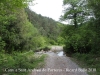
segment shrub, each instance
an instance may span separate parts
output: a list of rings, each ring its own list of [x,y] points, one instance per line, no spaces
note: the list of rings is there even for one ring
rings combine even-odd
[[[0,53],[0,75],[5,74],[5,73],[11,75],[26,75],[28,72],[27,71],[25,72],[17,70],[19,71],[14,71],[16,70],[14,69],[33,69],[38,67],[42,65],[43,64],[39,65],[42,61],[43,63],[44,57],[45,56],[35,57],[33,52],[27,52],[25,53],[20,53],[6,54]],[[12,69],[14,70],[13,72],[6,72],[5,69],[9,69],[7,70]]]

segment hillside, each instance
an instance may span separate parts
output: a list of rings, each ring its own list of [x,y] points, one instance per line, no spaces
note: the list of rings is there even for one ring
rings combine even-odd
[[[41,35],[47,38],[57,41],[58,40],[56,40],[59,35],[61,31],[61,29],[58,24],[58,22],[48,17],[45,17],[39,14],[37,14],[33,11],[31,11],[31,10],[27,8],[26,11],[26,12],[28,16],[29,21],[35,26],[33,27],[36,27]]]

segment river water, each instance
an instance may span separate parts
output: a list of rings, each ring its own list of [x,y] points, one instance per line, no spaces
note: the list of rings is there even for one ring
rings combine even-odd
[[[64,54],[64,52],[62,51],[58,52],[57,53],[58,56],[63,56]]]

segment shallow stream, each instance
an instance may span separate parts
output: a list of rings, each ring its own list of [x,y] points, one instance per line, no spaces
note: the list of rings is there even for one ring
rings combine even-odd
[[[57,53],[58,56],[63,56],[64,54],[64,52],[62,51],[60,51],[58,52]]]

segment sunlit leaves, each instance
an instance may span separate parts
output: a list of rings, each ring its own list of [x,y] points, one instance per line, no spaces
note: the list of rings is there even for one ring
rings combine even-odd
[[[2,38],[0,42],[1,43],[0,45],[2,45],[4,41],[5,46],[4,44],[2,48],[3,49],[0,49],[1,50],[5,50],[5,51],[10,53],[14,50],[22,50],[30,48],[31,43],[32,45],[31,39],[34,37],[36,30],[33,26],[28,20],[26,15],[24,11],[24,9],[27,5],[29,1],[30,3],[30,0],[12,0],[14,1],[10,0],[3,0],[5,1],[0,1],[0,8],[1,6],[0,11],[0,37]],[[31,47],[32,49],[32,46]]]
[[[28,6],[28,3],[32,1],[33,0],[3,0],[5,1],[0,1],[0,14],[3,13],[1,14],[5,13],[3,14],[7,13],[11,12],[9,13],[16,11],[17,11],[17,9],[23,8]]]
[[[72,6],[76,6],[76,4],[77,4],[82,0],[64,0],[63,3],[64,5],[68,4]]]
[[[79,27],[77,26],[85,22],[86,22],[87,19],[89,19],[88,16],[94,16],[90,13],[92,12],[87,8],[87,1],[85,0],[64,0],[63,5],[64,3],[65,10],[64,14],[61,19],[67,21],[65,20],[69,20],[70,18],[71,22],[72,23],[76,26],[74,27]],[[68,7],[66,7],[67,4]]]

